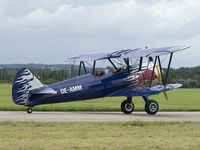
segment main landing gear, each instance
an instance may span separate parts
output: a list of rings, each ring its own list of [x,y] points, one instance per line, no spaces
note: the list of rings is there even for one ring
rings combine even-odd
[[[132,113],[132,112],[134,109],[134,103],[132,101],[132,97],[128,97],[126,101],[125,99],[121,104],[121,109],[123,113],[128,114]]]
[[[157,113],[159,109],[159,107],[158,103],[154,100],[148,100],[150,99],[146,96],[143,96],[143,98],[145,102],[145,110],[148,114],[153,115]],[[128,114],[132,113],[134,110],[134,103],[132,101],[132,97],[127,97],[127,100],[124,100],[121,104],[121,109],[123,113]]]
[[[157,113],[159,109],[159,107],[158,103],[154,100],[148,100],[145,105],[145,110],[148,114],[152,115]]]
[[[28,107],[27,112],[28,114],[32,113],[32,108],[30,107]]]

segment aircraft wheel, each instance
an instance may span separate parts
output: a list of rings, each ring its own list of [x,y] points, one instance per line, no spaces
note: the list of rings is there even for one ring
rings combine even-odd
[[[159,109],[159,107],[158,103],[154,100],[148,100],[145,105],[145,110],[147,113],[152,115],[157,113]]]
[[[28,108],[27,111],[27,113],[32,113],[32,108]]]
[[[132,113],[133,109],[134,111],[134,106],[133,102],[130,102],[126,100],[124,100],[121,104],[121,109],[123,113],[128,114]]]

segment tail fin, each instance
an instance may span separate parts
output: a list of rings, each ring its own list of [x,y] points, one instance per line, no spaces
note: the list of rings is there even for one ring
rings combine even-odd
[[[39,80],[27,69],[25,68],[21,68],[17,73],[14,80],[12,88],[12,97],[15,104],[22,105],[26,105],[26,103],[29,97],[29,92],[30,90],[38,88],[43,86]]]

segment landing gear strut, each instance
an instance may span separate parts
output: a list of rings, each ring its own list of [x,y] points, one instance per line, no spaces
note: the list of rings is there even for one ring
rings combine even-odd
[[[30,106],[27,110],[27,113],[32,113],[32,108]]]
[[[128,97],[126,101],[125,99],[121,104],[121,109],[123,113],[128,114],[132,113],[132,112],[134,109],[134,103],[132,101],[132,97]]]

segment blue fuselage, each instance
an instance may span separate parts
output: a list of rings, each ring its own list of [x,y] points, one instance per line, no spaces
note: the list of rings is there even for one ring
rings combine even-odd
[[[130,74],[126,69],[125,71],[116,73],[113,73],[109,71],[104,75],[102,76],[96,77],[91,74],[88,74],[80,76],[53,84],[47,86],[58,92],[55,94],[33,94],[29,97],[28,101],[27,106],[33,106],[42,104],[46,104],[64,102],[76,101],[81,100],[85,100],[97,98],[105,97],[117,92],[118,91],[134,85],[134,80],[130,80],[127,78],[131,75]]]

